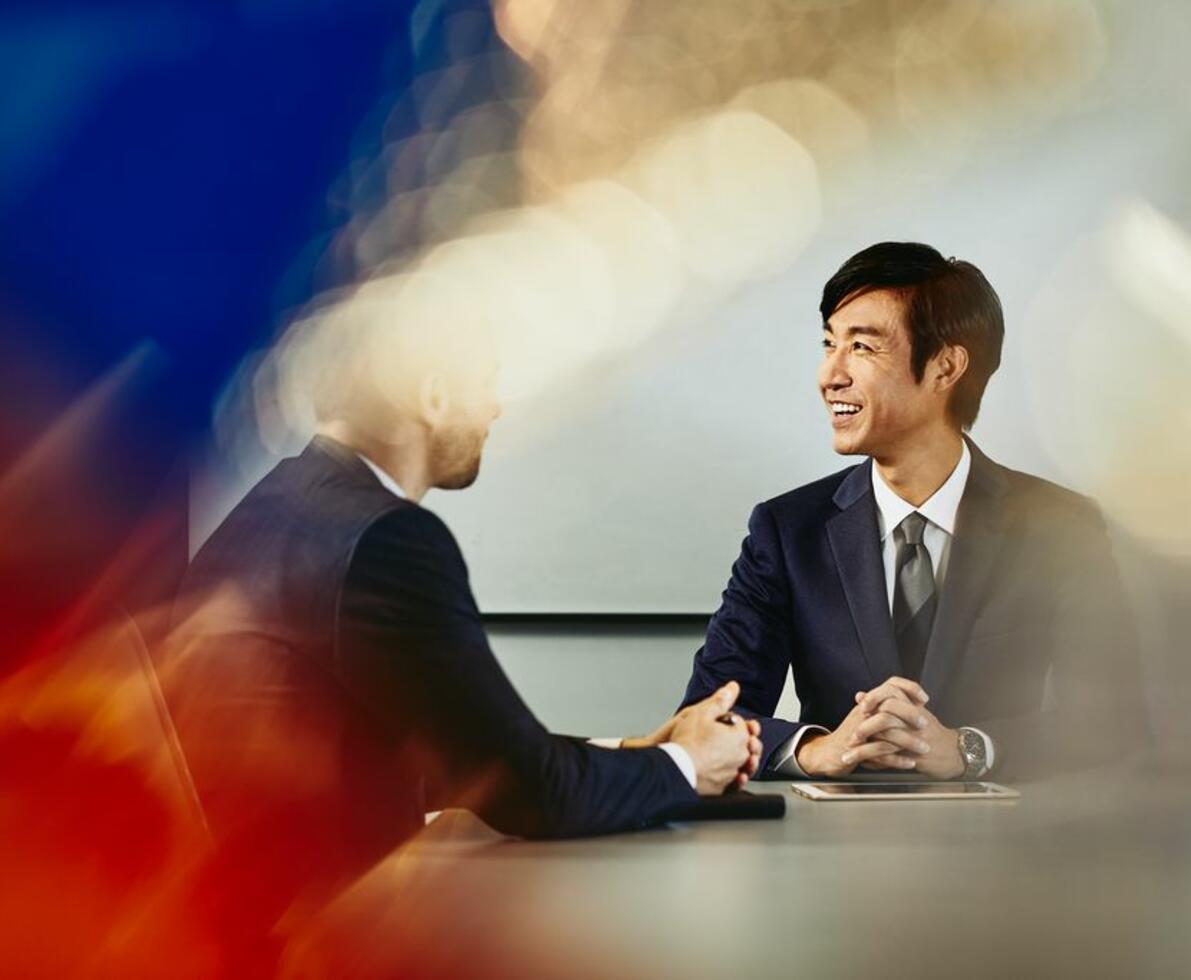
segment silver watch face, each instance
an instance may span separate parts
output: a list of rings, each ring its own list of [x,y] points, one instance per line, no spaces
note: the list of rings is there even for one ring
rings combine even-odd
[[[987,767],[986,753],[984,740],[979,733],[967,728],[961,728],[959,732],[960,738],[960,750],[965,762],[965,776],[981,775]]]

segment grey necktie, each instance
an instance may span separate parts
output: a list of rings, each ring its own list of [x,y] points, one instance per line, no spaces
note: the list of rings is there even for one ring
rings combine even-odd
[[[893,618],[896,640],[904,675],[915,680],[920,678],[936,609],[937,596],[931,559],[923,540],[926,518],[914,511],[904,519],[894,531],[896,550]]]

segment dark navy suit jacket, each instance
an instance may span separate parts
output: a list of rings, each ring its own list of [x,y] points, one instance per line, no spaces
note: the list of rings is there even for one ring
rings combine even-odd
[[[948,568],[920,680],[931,698],[928,706],[947,726],[974,725],[995,739],[998,773],[1017,777],[1104,758],[1143,738],[1146,730],[1132,629],[1105,527],[1095,503],[1055,484],[997,465],[970,443],[973,463],[957,516]],[[891,626],[870,460],[757,505],[719,609],[710,621],[704,646],[698,651],[683,704],[696,702],[733,677],[742,684],[740,708],[761,720],[766,768],[775,762],[774,751],[807,723],[835,729],[854,705],[854,695],[902,672]],[[801,708],[797,722],[773,717],[790,667]]]
[[[364,868],[422,826],[424,810],[456,805],[472,809],[500,830],[527,836],[571,836],[635,828],[661,820],[668,809],[697,799],[680,770],[662,750],[612,751],[547,732],[522,701],[489,649],[461,553],[446,526],[430,511],[390,494],[357,456],[332,440],[316,437],[300,456],[282,461],[238,504],[196,555],[175,606],[173,635],[163,659],[164,686],[204,805],[217,836],[234,838],[246,854],[270,852],[293,878]]]

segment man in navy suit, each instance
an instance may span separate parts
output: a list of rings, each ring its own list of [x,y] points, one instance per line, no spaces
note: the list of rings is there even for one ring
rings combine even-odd
[[[821,304],[824,356],[817,379],[838,454],[867,456],[862,463],[757,505],[722,600],[695,660],[684,703],[695,703],[729,677],[741,681],[740,706],[762,721],[764,773],[772,775],[845,777],[858,768],[909,771],[938,779],[1028,775],[1109,758],[1142,741],[1146,729],[1130,624],[1105,527],[1094,502],[1051,483],[999,466],[964,435],[975,420],[986,384],[1000,362],[1004,327],[1000,301],[980,270],[919,243],[881,243],[852,256],[825,285]],[[802,709],[798,722],[773,717],[789,667]]]
[[[162,664],[164,687],[213,834],[230,864],[251,869],[241,877],[283,895],[359,873],[423,826],[426,809],[466,806],[501,831],[525,836],[560,837],[628,830],[656,823],[697,798],[743,784],[758,767],[760,748],[758,724],[729,713],[739,688],[730,682],[647,738],[629,739],[615,747],[549,733],[523,702],[490,651],[462,555],[446,524],[418,503],[429,488],[462,489],[475,481],[488,428],[496,415],[490,358],[480,338],[451,323],[393,323],[391,313],[372,334],[333,333],[335,357],[313,365],[320,431],[300,455],[282,461],[242,499],[194,557],[175,606],[173,635]]]

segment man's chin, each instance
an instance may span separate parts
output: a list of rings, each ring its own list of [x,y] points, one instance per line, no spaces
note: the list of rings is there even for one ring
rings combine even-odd
[[[436,485],[439,489],[448,490],[461,490],[471,486],[477,480],[479,473],[478,465],[469,470],[456,474],[450,476],[437,482]]]
[[[863,445],[863,440],[842,432],[833,433],[833,451],[839,455],[849,456],[854,455],[868,455]]]
[[[832,448],[835,453],[841,455],[850,455],[852,452],[852,440],[839,433],[833,433],[832,444]]]

